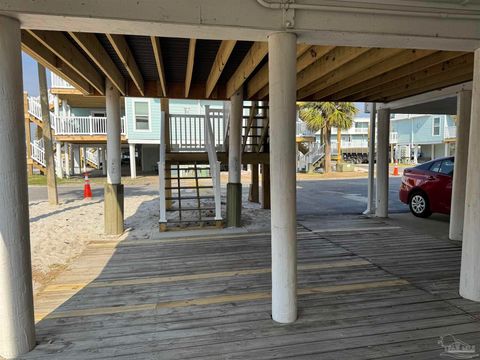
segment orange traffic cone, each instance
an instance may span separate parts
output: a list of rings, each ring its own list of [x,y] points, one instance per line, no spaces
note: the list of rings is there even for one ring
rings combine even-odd
[[[90,183],[87,172],[85,172],[84,177],[85,180],[84,185],[84,199],[91,199],[92,197],[92,193]]]
[[[398,160],[395,160],[395,163],[393,173],[394,176],[398,176],[399,174],[398,164]]]

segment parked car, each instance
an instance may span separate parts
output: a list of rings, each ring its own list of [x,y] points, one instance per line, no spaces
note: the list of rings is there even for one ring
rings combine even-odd
[[[454,166],[454,157],[447,157],[436,159],[419,165],[412,168],[408,168],[404,170],[399,193],[399,197],[402,202],[408,204],[413,215],[420,217],[427,217],[434,213],[438,213],[449,214],[451,205],[452,185]]]

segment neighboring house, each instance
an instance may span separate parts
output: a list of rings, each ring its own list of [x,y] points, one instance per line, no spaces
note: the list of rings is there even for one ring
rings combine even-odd
[[[411,160],[415,163],[427,161],[436,158],[454,154],[454,150],[456,135],[456,128],[454,118],[448,115],[409,115],[397,114],[391,118],[391,131],[397,133],[397,140],[395,143],[395,157],[400,160],[407,162]]]
[[[101,97],[85,97],[78,93],[65,81],[52,73],[51,78],[50,100],[51,110],[50,117],[56,145],[56,154],[57,174],[60,178],[64,175],[79,174],[86,168],[86,163],[100,169],[104,163],[106,140],[106,116],[105,99]],[[123,98],[121,109],[122,159],[129,161],[134,158],[132,176],[135,176],[137,165],[143,172],[151,172],[156,170],[159,157],[161,114],[160,98]],[[204,144],[204,131],[203,119],[207,107],[214,111],[223,109],[224,105],[221,101],[179,100],[169,99],[170,123],[170,138],[172,149],[198,151]],[[29,171],[31,174],[34,166],[43,172],[45,165],[43,142],[34,138],[29,130],[27,137]],[[39,98],[28,97],[28,111],[25,118],[35,126],[43,127]],[[213,128],[216,145],[223,143],[225,136],[225,116],[213,118]]]

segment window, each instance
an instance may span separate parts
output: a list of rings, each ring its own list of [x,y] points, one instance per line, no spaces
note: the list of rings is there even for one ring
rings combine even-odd
[[[437,117],[433,119],[433,133],[432,131],[433,136],[439,136],[440,134],[440,119],[441,118]]]
[[[442,162],[443,161],[435,161],[432,165],[429,170],[433,172],[439,172]]]
[[[453,175],[454,166],[454,162],[453,159],[447,159],[443,160],[439,170],[439,174],[440,173],[447,175]]]
[[[135,130],[150,130],[149,102],[145,101],[136,101],[135,100],[134,105]]]

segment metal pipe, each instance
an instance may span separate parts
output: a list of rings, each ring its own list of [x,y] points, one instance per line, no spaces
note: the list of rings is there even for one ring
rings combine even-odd
[[[364,13],[370,15],[386,15],[399,16],[420,17],[460,19],[467,20],[476,20],[480,19],[480,14],[473,14],[458,12],[449,12],[452,11],[463,11],[457,8],[449,6],[442,7],[441,11],[431,11],[438,9],[441,4],[435,3],[435,8],[431,8],[427,6],[418,7],[415,3],[403,4],[409,6],[412,10],[409,11],[403,10],[384,8],[371,8],[366,6],[378,6],[382,4],[362,2],[361,7],[356,4],[350,4],[353,2],[344,2],[352,5],[346,6],[319,4],[300,4],[262,0],[257,0],[257,3],[266,8],[273,9],[280,9],[309,10],[316,11],[339,12]],[[472,7],[464,11],[472,10],[480,12],[480,7]]]

